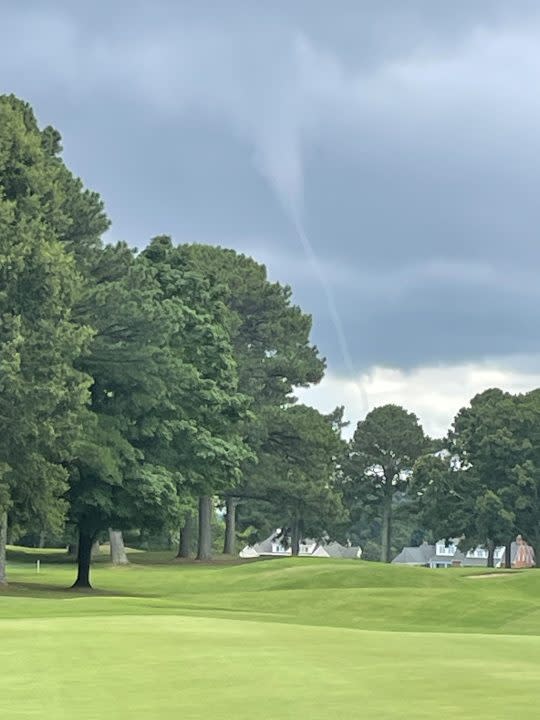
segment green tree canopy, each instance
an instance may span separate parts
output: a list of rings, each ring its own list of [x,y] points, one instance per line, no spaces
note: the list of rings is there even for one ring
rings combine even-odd
[[[237,374],[225,318],[225,308],[217,291],[189,265],[167,236],[154,239],[138,258],[124,245],[104,248],[93,270],[93,281],[88,282],[86,295],[78,309],[96,331],[89,353],[78,362],[93,378],[91,411],[94,416],[73,470],[69,496],[72,520],[80,530],[79,584],[88,585],[89,549],[96,534],[109,527],[128,527],[135,521],[144,528],[173,522],[180,510],[179,494],[212,494],[232,485],[239,480],[239,466],[249,455],[237,428],[247,412],[247,401],[237,392]]]
[[[350,502],[359,505],[381,520],[381,560],[388,563],[391,559],[393,505],[397,496],[406,492],[409,487],[412,469],[416,460],[423,452],[426,446],[426,439],[416,416],[397,405],[386,405],[373,409],[358,425],[349,446],[345,490]]]
[[[267,522],[256,508],[248,509],[249,497],[260,497],[263,474],[258,461],[262,454],[262,445],[275,418],[275,411],[295,402],[294,391],[296,387],[305,387],[320,380],[323,375],[325,363],[310,340],[312,318],[292,303],[290,287],[269,281],[266,268],[252,259],[228,249],[203,245],[184,245],[178,249],[189,264],[195,266],[214,288],[219,288],[228,312],[225,320],[231,336],[234,358],[238,372],[238,389],[250,402],[250,417],[243,424],[243,435],[252,452],[252,458],[242,464],[242,480],[237,492],[243,499],[241,517],[246,523],[256,522],[261,532],[265,531]],[[234,553],[236,500],[227,492],[227,513],[226,552]],[[272,516],[272,508],[266,503],[265,518]]]
[[[449,452],[446,456],[422,458],[415,467],[414,476],[422,515],[428,527],[444,538],[462,537],[462,544],[467,550],[480,544],[489,550],[489,563],[493,565],[493,552],[496,545],[508,545],[516,533],[528,534],[533,543],[537,541],[538,514],[537,489],[538,478],[536,441],[540,416],[535,394],[516,396],[498,389],[489,389],[475,396],[468,407],[463,408],[456,417],[449,435]]]
[[[291,538],[293,554],[298,554],[300,540],[307,536],[319,538],[332,535],[335,526],[342,522],[346,515],[337,480],[339,465],[345,447],[340,435],[341,425],[335,422],[336,412],[327,417],[311,407],[303,405],[294,405],[289,407],[275,409],[268,421],[266,438],[261,446],[256,476],[250,489],[256,503],[262,504],[260,522],[264,524],[265,530],[269,529],[269,519],[273,530],[279,525]],[[257,518],[257,509],[252,507],[248,514],[252,518]]]
[[[0,96],[0,459],[3,506],[0,510],[0,524],[5,525],[8,508],[12,518],[33,516],[36,525],[59,525],[66,506],[62,498],[67,478],[63,463],[72,456],[81,425],[81,415],[88,398],[89,376],[74,367],[74,361],[84,350],[93,334],[91,328],[74,320],[71,310],[80,293],[80,273],[68,243],[76,240],[75,219],[66,191],[66,170],[57,154],[59,147],[56,134],[50,127],[40,132],[30,106],[12,96]],[[95,209],[95,225],[106,226],[99,204]],[[85,194],[80,184],[75,183],[78,195]]]

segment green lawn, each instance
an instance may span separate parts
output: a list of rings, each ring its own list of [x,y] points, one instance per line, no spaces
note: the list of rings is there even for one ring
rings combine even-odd
[[[540,705],[540,572],[503,573],[502,577],[470,579],[471,571],[403,568],[355,561],[292,559],[217,565],[176,564],[163,554],[135,554],[131,567],[114,569],[101,561],[94,571],[94,584],[100,590],[88,595],[64,590],[74,576],[74,566],[60,562],[62,556],[41,554],[41,572],[38,576],[33,565],[38,554],[11,553],[10,588],[0,592],[0,713],[2,720],[34,718],[44,720],[111,718],[116,719],[249,720],[320,720],[409,718],[414,719],[504,720],[537,718]]]

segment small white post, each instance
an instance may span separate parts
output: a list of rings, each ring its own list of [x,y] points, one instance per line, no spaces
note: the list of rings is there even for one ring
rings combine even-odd
[[[40,561],[39,558],[36,562],[36,571],[38,575],[40,572]]]

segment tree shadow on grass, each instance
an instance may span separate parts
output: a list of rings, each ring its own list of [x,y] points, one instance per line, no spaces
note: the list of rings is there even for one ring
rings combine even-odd
[[[6,557],[8,562],[34,565],[39,560],[42,564],[55,565],[76,565],[76,557],[68,552],[64,549],[50,549],[40,550],[33,548],[26,548],[20,547],[14,548],[8,546]],[[102,553],[92,557],[92,564],[106,564],[110,562],[110,558],[108,553]]]
[[[194,557],[186,558],[181,558],[165,551],[163,552],[157,552],[130,554],[128,551],[128,557],[130,564],[141,566],[151,566],[155,565],[166,566],[198,566],[223,568],[224,567],[236,567],[263,561],[271,558],[241,558],[237,556],[218,554],[207,560],[198,560]]]
[[[150,598],[155,596],[153,594],[139,593],[129,593],[116,590],[109,590],[98,588],[72,588],[63,586],[41,583],[13,581],[4,586],[0,586],[0,598],[5,597],[31,598],[42,599],[74,599],[80,597],[112,597],[135,598]]]

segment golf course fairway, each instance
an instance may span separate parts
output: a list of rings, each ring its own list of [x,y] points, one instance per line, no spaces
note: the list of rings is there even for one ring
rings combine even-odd
[[[35,718],[42,720],[111,718],[115,720],[141,719],[234,720],[377,718],[507,720],[537,717],[540,706],[540,571],[504,573],[494,577],[471,577],[471,571],[395,567],[358,561],[295,559],[208,565],[175,563],[163,554],[139,553],[128,568],[113,568],[101,561],[93,571],[94,593],[66,591],[75,569],[57,555],[11,552],[10,585],[0,593],[0,717],[4,720]],[[39,576],[34,565],[36,556],[43,559]]]

